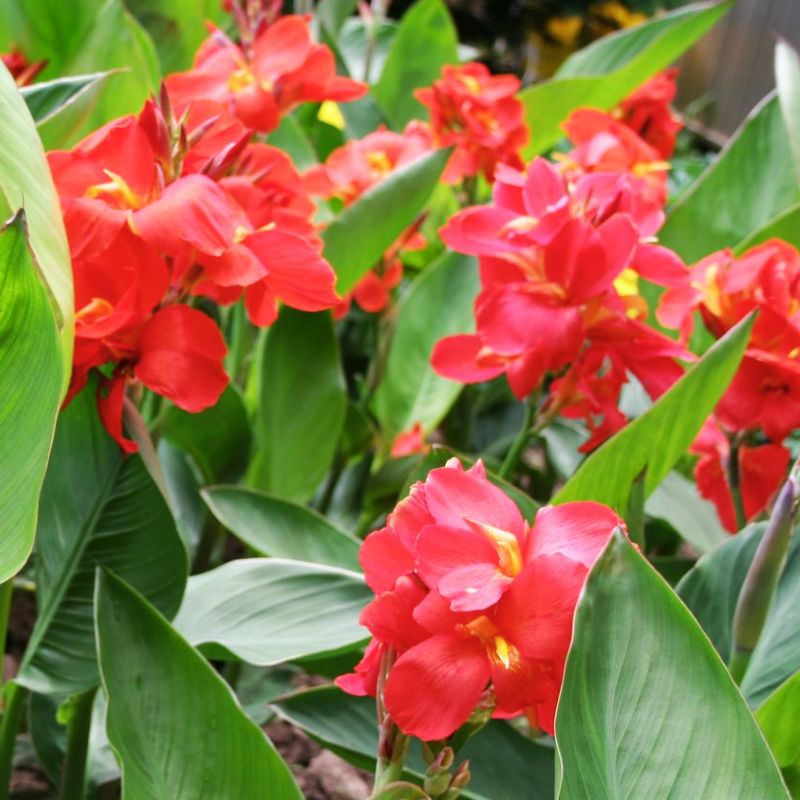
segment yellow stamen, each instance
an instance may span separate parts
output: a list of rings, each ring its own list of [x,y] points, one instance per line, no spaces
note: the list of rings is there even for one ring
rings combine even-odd
[[[85,196],[90,199],[106,194],[114,196],[119,200],[127,207],[133,209],[141,208],[144,204],[143,200],[135,193],[121,176],[106,169],[102,171],[111,179],[108,183],[92,185],[86,191]]]
[[[638,293],[638,274],[631,268],[627,268],[614,280],[613,285],[618,294],[623,297],[637,295]]]
[[[339,130],[345,130],[345,119],[337,103],[329,100],[322,103],[318,112],[317,117],[320,121],[330,125]]]
[[[387,154],[383,151],[370,151],[365,154],[365,158],[371,169],[383,174],[390,172],[392,169],[392,164]]]

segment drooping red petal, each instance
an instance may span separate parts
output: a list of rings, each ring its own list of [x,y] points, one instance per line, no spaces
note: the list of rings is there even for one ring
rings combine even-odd
[[[225,343],[219,330],[211,318],[199,311],[186,306],[176,305],[164,308],[155,313],[143,330],[138,341],[140,356],[134,370],[136,377],[155,392],[170,399],[180,408],[195,413],[215,404],[228,383],[228,377],[222,364],[226,351]]]
[[[100,383],[98,387],[97,400],[99,416],[104,426],[108,432],[125,452],[130,453],[138,452],[138,444],[124,436],[122,424],[122,413],[126,384],[125,376],[117,376],[109,381]]]
[[[384,691],[385,703],[393,721],[406,733],[427,741],[442,739],[450,735],[466,721],[477,704],[490,676],[488,660],[483,645],[474,637],[443,634],[434,636],[413,647],[401,656],[391,669]]]
[[[254,233],[245,240],[245,244],[264,264],[268,272],[265,282],[270,292],[291,307],[304,311],[319,311],[334,307],[340,299],[335,290],[336,275],[328,262],[324,260],[312,243],[297,235],[274,229]]]
[[[418,582],[409,577],[400,577],[392,590],[379,595],[363,610],[359,622],[370,631],[376,639],[393,646],[400,654],[410,647],[427,638],[428,634],[413,617],[414,608],[426,597],[426,590],[421,587]]]

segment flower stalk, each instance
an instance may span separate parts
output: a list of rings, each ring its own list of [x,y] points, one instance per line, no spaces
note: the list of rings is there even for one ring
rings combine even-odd
[[[733,623],[732,649],[729,667],[732,676],[737,683],[741,683],[746,673],[753,652],[758,642],[784,566],[792,534],[798,503],[798,480],[797,465],[781,490],[776,501],[768,524],[747,574],[737,601]]]

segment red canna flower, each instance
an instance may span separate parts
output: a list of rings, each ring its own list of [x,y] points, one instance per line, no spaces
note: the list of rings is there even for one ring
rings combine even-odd
[[[0,53],[0,60],[8,70],[18,86],[22,87],[31,84],[37,76],[47,65],[47,61],[41,61],[29,62],[25,56],[17,47],[12,45],[11,49],[7,52]]]
[[[390,453],[393,458],[400,458],[409,455],[428,452],[430,446],[426,443],[424,431],[420,422],[415,422],[411,428],[398,434],[393,440]]]
[[[491,183],[497,164],[508,164],[515,167],[522,167],[520,151],[528,141],[528,133],[524,118],[524,106],[515,96],[521,83],[514,75],[492,75],[485,65],[475,62],[458,66],[443,66],[441,78],[430,87],[417,90],[414,96],[429,109],[433,139],[439,147],[456,147],[443,175],[445,182],[456,183],[464,178],[481,174]]]
[[[572,112],[562,127],[575,148],[561,158],[562,164],[567,171],[576,175],[596,172],[629,173],[644,180],[649,198],[663,206],[667,198],[667,178],[669,165],[658,150],[643,139],[629,126],[615,118],[611,113],[589,108],[581,108]]]
[[[488,481],[481,462],[466,472],[454,458],[444,468],[431,471],[424,483],[418,483],[389,517],[386,527],[368,536],[362,548],[361,559],[368,582],[378,596],[363,612],[362,622],[375,636],[355,674],[337,678],[337,684],[350,693],[375,694],[381,656],[391,647],[398,655],[384,686],[383,701],[393,721],[405,732],[428,741],[445,738],[462,725],[489,690],[497,717],[527,714],[532,723],[551,733],[566,653],[570,645],[573,612],[587,572],[621,521],[609,508],[593,503],[572,503],[540,510],[531,529],[511,499]]]
[[[690,451],[700,456],[694,472],[698,488],[702,496],[714,503],[721,521],[728,531],[735,533],[738,528],[728,477],[728,465],[731,449],[729,439],[712,417],[705,425]],[[745,516],[748,521],[762,513],[785,479],[791,456],[789,450],[780,444],[766,443],[754,445],[743,444],[738,449],[739,475]]]
[[[269,325],[277,318],[278,300],[307,312],[331,308],[339,302],[332,267],[321,257],[322,243],[315,235],[311,218],[315,207],[303,189],[302,179],[286,157],[273,148],[260,144],[246,145],[250,132],[215,105],[204,103],[177,136],[171,134],[162,112],[151,100],[138,117],[128,116],[110,123],[69,151],[55,151],[48,156],[61,201],[73,257],[102,252],[121,229],[127,227],[168,259],[170,291],[174,299],[190,294],[205,295],[221,303],[232,303],[245,293],[247,309],[254,324]],[[173,141],[186,142],[176,150]]]
[[[73,263],[76,305],[74,367],[66,403],[86,384],[89,371],[108,363],[115,363],[113,378],[100,383],[99,409],[105,426],[125,451],[134,452],[138,446],[123,436],[121,418],[126,385],[139,382],[188,411],[198,412],[214,404],[229,381],[222,364],[226,350],[223,338],[214,322],[200,311],[180,305],[160,306],[169,282],[167,266],[154,250],[126,228],[122,229],[106,250],[90,257],[78,257]]]
[[[259,132],[269,132],[278,126],[281,116],[303,102],[350,101],[363,96],[367,89],[366,84],[336,75],[334,56],[327,46],[313,43],[307,16],[286,15],[260,32],[252,43],[244,47],[235,44],[220,29],[212,28],[211,35],[199,49],[192,69],[168,76],[166,83],[177,112],[182,113],[198,98],[210,100],[223,105],[249,127]]]
[[[677,91],[676,81],[679,68],[673,67],[658,74],[646,82],[630,95],[611,114],[630,128],[644,141],[656,150],[664,160],[670,158],[674,152],[677,134],[683,127],[682,121],[675,116],[670,107],[675,98]]]

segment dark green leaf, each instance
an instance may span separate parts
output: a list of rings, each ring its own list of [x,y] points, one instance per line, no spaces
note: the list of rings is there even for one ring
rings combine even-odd
[[[365,273],[379,263],[385,251],[405,229],[411,225],[423,209],[438,181],[449,155],[449,150],[438,150],[421,157],[394,172],[363,195],[339,215],[324,232],[325,256],[335,269],[338,277],[337,289],[341,295],[349,292]]]
[[[88,386],[61,415],[41,497],[36,568],[38,618],[22,663],[19,681],[36,691],[74,693],[96,686],[98,679],[92,616],[94,573],[97,564],[116,570],[168,615],[178,609],[186,580],[187,564],[186,553],[165,500],[151,479],[139,456],[125,457],[100,423],[96,409],[94,385]]]
[[[86,75],[64,77],[38,83],[23,87],[20,91],[37,125],[45,122],[59,113],[84,94],[90,92],[112,73],[107,71]]]
[[[403,296],[396,309],[396,324],[383,377],[374,397],[374,411],[388,440],[419,422],[427,433],[438,425],[456,399],[462,388],[460,384],[438,376],[430,365],[431,353],[436,342],[445,336],[471,330],[474,325],[473,305],[479,289],[478,272],[473,258],[446,251],[439,259],[428,267]]]
[[[170,505],[177,528],[190,554],[194,552],[201,538],[204,525],[209,517],[209,512],[200,495],[200,482],[196,467],[185,453],[175,447],[163,438],[158,444],[157,451],[165,482]]]
[[[301,658],[348,649],[363,641],[368,634],[358,621],[361,610],[372,598],[372,594],[359,574],[335,568],[288,560],[252,558],[229,562],[211,571],[190,577],[183,605],[174,620],[174,627],[193,645],[211,645],[208,651],[218,655],[232,656],[256,665],[274,665]]]
[[[400,130],[413,118],[426,118],[426,109],[413,96],[414,89],[431,85],[440,75],[441,67],[446,64],[456,64],[458,60],[458,38],[451,16],[443,0],[419,0],[404,14],[379,80],[373,88],[374,97],[395,129]]]
[[[228,386],[215,405],[200,413],[192,414],[173,406],[166,412],[162,431],[165,438],[192,457],[207,483],[237,479],[244,473],[248,460],[251,443],[251,432],[246,410],[238,390],[232,386]]]
[[[315,14],[326,30],[331,36],[335,37],[346,20],[353,12],[356,8],[357,4],[357,0],[320,0],[315,9]]]
[[[666,67],[684,52],[725,14],[732,3],[697,3],[603,39],[575,55],[564,64],[554,79],[527,88],[519,95],[526,107],[526,117],[531,133],[531,142],[524,152],[528,158],[547,150],[561,138],[561,125],[574,109],[587,106],[609,110],[650,77]]]
[[[59,114],[40,126],[41,137],[49,148],[63,148],[71,146],[81,138],[115,118],[130,113],[138,113],[145,100],[159,88],[160,72],[155,46],[147,33],[125,7],[122,0],[106,0],[99,8],[93,3],[92,27],[75,52],[61,67],[60,74],[81,75],[100,71],[117,70],[94,92],[82,96]]]
[[[214,515],[225,527],[260,555],[286,558],[351,569],[358,569],[358,551],[360,542],[331,524],[325,517],[310,509],[294,503],[244,488],[220,486],[203,490],[203,497]]]
[[[256,450],[247,479],[251,486],[285,499],[304,501],[310,498],[325,475],[332,461],[346,411],[346,396],[338,346],[329,313],[310,314],[283,307],[278,321],[269,329],[263,353],[263,367],[258,391],[259,401],[254,427]]]
[[[136,592],[108,572],[98,571],[96,594],[96,630],[103,685],[108,698],[107,733],[123,769],[123,797],[127,800],[198,800],[203,797],[218,800],[303,800],[289,769],[257,726],[245,716],[231,691],[211,666],[173,630],[167,621]]]
[[[31,551],[37,523],[37,507],[58,412],[62,383],[62,354],[51,302],[38,274],[28,244],[25,216],[20,210],[0,232],[0,398],[0,521],[0,581],[7,581],[24,565]]]
[[[659,235],[661,243],[676,250],[687,262],[691,263],[720,248],[734,246],[800,200],[800,194],[792,169],[787,169],[792,157],[788,138],[777,98],[773,95],[757,106],[719,155],[688,190],[675,202]]]
[[[217,0],[126,0],[127,7],[149,33],[156,45],[163,74],[187,69],[192,65],[196,50],[209,34],[206,25],[207,20],[219,24],[225,21],[226,15],[222,4]]]
[[[626,512],[631,485],[645,469],[645,496],[649,495],[660,483],[691,443],[727,387],[738,366],[748,339],[753,319],[747,318],[711,347],[691,369],[647,411],[606,442],[584,462],[556,496],[553,502],[560,503],[575,500],[594,500],[611,506],[621,513]]]
[[[553,750],[521,735],[504,722],[494,721],[469,741],[459,753],[459,760],[468,758],[473,778],[462,797],[483,800],[549,800],[553,797],[554,763]],[[279,714],[356,765],[369,769],[373,768],[377,742],[377,730],[374,700],[370,698],[348,696],[335,687],[327,686],[305,691],[280,699],[273,704]],[[425,772],[420,752],[414,748],[408,761],[411,776]]]
[[[730,659],[731,629],[736,601],[764,529],[763,523],[750,527],[705,555],[678,585],[676,590],[703,627],[724,660]],[[741,685],[742,691],[752,707],[757,707],[782,683],[800,668],[800,538],[795,530],[785,566],[762,633]]]
[[[793,798],[800,797],[800,728],[797,723],[800,718],[800,672],[797,672],[768,697],[756,714],[756,718],[782,771]]]
[[[639,800],[643,798],[685,799],[751,797],[766,800],[788,797],[776,765],[741,695],[699,626],[673,592],[619,531],[592,568],[578,606],[556,721],[556,736],[562,776],[557,797],[564,800]]]

